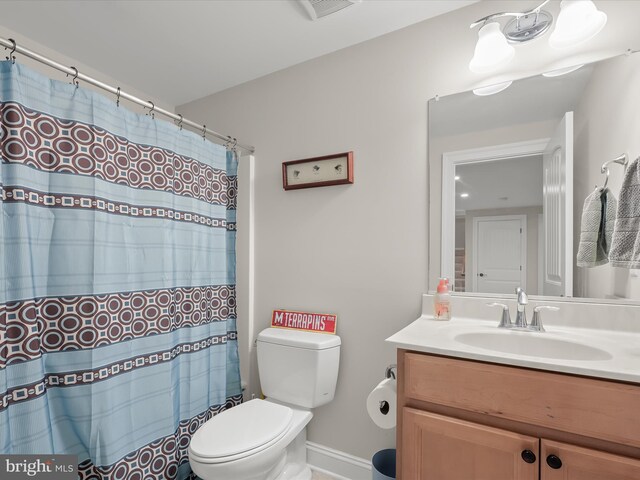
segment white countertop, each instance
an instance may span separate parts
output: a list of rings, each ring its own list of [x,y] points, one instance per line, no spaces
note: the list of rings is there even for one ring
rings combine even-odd
[[[398,348],[435,354],[550,371],[582,375],[599,378],[626,381],[640,384],[640,333],[626,331],[625,332],[554,325],[546,325],[546,332],[517,331],[497,328],[498,320],[483,320],[472,318],[455,318],[450,321],[439,321],[428,315],[424,315],[386,340]],[[540,336],[541,341],[547,339],[559,345],[570,345],[563,342],[577,343],[583,346],[595,348],[603,352],[596,360],[579,360],[564,358],[549,358],[527,355],[523,352],[515,353],[506,353],[488,348],[482,348],[464,343],[455,338],[461,334],[493,335],[507,335],[503,342],[536,341],[536,338],[514,338],[518,336]]]

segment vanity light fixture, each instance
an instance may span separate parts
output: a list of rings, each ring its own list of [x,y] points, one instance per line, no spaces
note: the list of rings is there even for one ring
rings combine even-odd
[[[561,10],[558,18],[556,27],[549,39],[550,46],[558,49],[572,47],[587,41],[597,35],[604,27],[607,21],[607,15],[603,12],[598,10],[592,0],[563,0],[560,6]]]
[[[467,198],[469,197],[469,193],[461,193],[460,196],[462,198]]]
[[[508,43],[506,38],[500,29],[500,24],[496,22],[491,22],[482,26],[479,31],[479,38],[475,48],[475,52],[473,57],[469,64],[469,68],[472,72],[479,73],[492,71],[510,62],[515,54],[515,49]]]
[[[469,69],[475,73],[485,73],[494,71],[509,63],[515,55],[515,48],[510,44],[521,44],[539,37],[549,30],[553,22],[553,16],[548,11],[541,9],[551,0],[545,0],[539,6],[524,12],[503,12],[489,15],[471,24],[470,28],[480,27],[478,34],[479,36],[472,59],[469,64]],[[561,9],[555,29],[549,39],[550,45],[554,48],[562,48],[571,47],[582,43],[592,38],[600,32],[606,23],[607,17],[605,13],[598,10],[592,0],[562,0],[560,7]],[[502,28],[496,20],[503,17],[514,17]]]
[[[455,177],[454,175],[454,180],[457,181],[459,181],[460,180],[460,176],[456,175]]]

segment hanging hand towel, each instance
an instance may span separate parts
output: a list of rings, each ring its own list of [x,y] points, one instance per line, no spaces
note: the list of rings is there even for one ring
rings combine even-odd
[[[639,159],[635,159],[628,167],[625,173],[621,190],[613,236],[612,245],[609,258],[612,266],[628,268],[640,268],[640,170]]]
[[[615,197],[609,189],[598,188],[585,199],[582,213],[580,238],[577,259],[577,267],[594,267],[608,263],[608,255],[611,244],[616,214],[617,203]]]

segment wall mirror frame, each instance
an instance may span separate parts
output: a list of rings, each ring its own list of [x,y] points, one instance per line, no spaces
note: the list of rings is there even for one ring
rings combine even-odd
[[[527,83],[539,89],[542,82],[549,82],[551,102],[565,88],[571,89],[570,99],[560,101],[553,120],[543,117],[543,108],[536,104],[545,91],[531,91],[519,107],[524,112],[532,111],[531,125],[537,124],[530,134],[474,144],[468,142],[471,133],[483,133],[473,131],[473,119],[488,123],[481,128],[515,128],[513,119],[505,119],[502,125],[495,117],[509,108],[495,106],[501,94],[477,98],[471,91],[433,98],[428,104],[429,242],[429,292],[434,291],[438,277],[455,278],[456,213],[460,221],[460,192],[456,170],[467,165],[497,165],[500,161],[537,156],[543,158],[557,132],[548,126],[555,122],[571,123],[566,139],[567,161],[559,189],[563,190],[567,202],[559,202],[556,208],[562,210],[565,219],[556,223],[555,246],[556,272],[546,269],[541,259],[537,260],[538,269],[533,282],[522,281],[535,299],[640,305],[640,272],[609,267],[584,270],[575,266],[583,200],[594,186],[605,181],[599,166],[625,152],[632,161],[640,152],[640,140],[632,140],[634,127],[640,127],[640,112],[631,119],[625,116],[626,130],[608,116],[619,106],[616,102],[634,102],[630,109],[640,111],[640,93],[628,101],[625,97],[631,89],[611,87],[612,92],[601,93],[597,89],[609,75],[620,75],[621,69],[633,69],[623,79],[627,85],[640,78],[640,56],[630,51],[585,65],[574,73],[555,78],[540,75],[514,80],[515,90],[525,88]],[[468,296],[512,298],[514,294],[468,288],[451,293]],[[585,114],[601,110],[604,121],[612,123],[613,132],[598,130],[599,123]],[[623,167],[611,169],[610,189],[619,189],[624,172]],[[552,231],[540,222],[536,248],[549,248],[549,238],[540,232]],[[602,288],[591,278],[600,274],[607,277],[608,286]],[[540,279],[546,281],[556,273],[561,282],[549,288]],[[467,261],[467,271],[472,277],[478,275],[473,262]],[[602,102],[614,103],[609,108],[600,106]],[[466,138],[459,144],[454,143],[456,138]],[[612,95],[624,96],[611,102]],[[600,137],[611,137],[610,141],[600,141]],[[442,114],[450,105],[453,110]],[[567,115],[558,115],[562,109]],[[605,73],[609,67],[613,73]],[[471,223],[467,218],[467,230]]]

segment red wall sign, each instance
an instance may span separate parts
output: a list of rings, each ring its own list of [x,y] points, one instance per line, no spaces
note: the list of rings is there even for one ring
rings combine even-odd
[[[332,314],[315,313],[280,310],[274,310],[272,316],[271,327],[292,329],[329,334],[336,334],[337,316]]]

